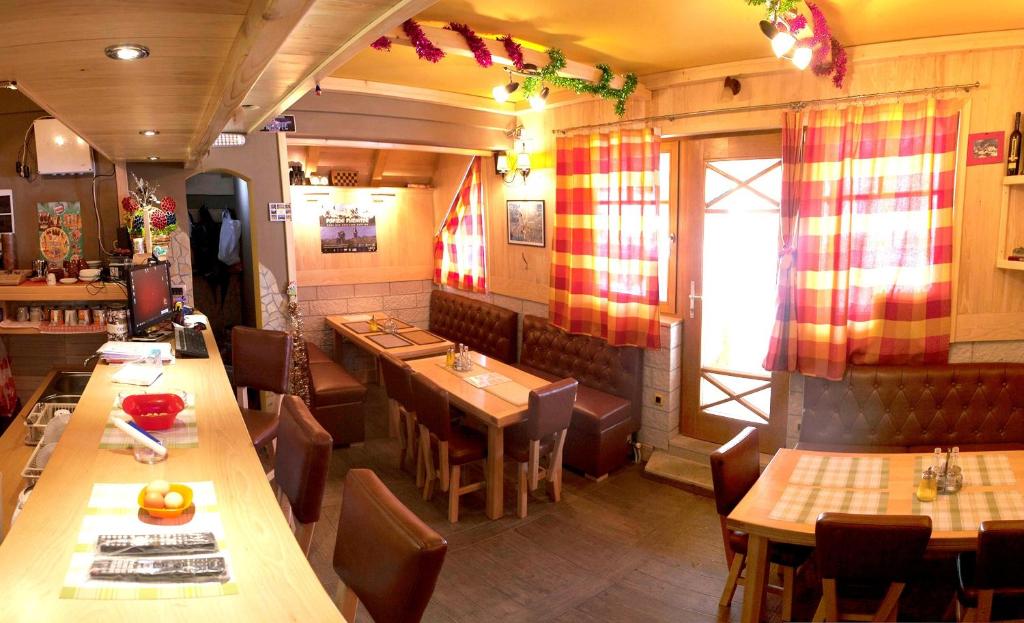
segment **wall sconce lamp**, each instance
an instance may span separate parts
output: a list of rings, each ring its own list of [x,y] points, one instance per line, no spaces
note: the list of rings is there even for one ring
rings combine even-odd
[[[513,151],[494,151],[496,173],[501,176],[506,185],[514,183],[517,175],[521,176],[524,185],[531,171],[530,156],[527,149],[526,142],[523,138],[523,125],[518,125],[513,129],[507,132],[508,136],[513,139]]]

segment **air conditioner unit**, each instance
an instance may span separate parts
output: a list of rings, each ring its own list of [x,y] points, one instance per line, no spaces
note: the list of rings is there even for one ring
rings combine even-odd
[[[34,130],[37,159],[37,173],[44,175],[67,175],[94,174],[94,165],[91,146],[57,119],[41,119],[34,122]]]

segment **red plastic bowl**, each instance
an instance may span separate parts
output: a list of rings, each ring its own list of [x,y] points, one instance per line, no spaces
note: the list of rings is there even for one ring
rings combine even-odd
[[[179,412],[183,410],[185,405],[181,397],[174,394],[136,394],[124,398],[122,405],[123,410],[132,417],[139,426],[148,431],[165,430],[172,426]]]

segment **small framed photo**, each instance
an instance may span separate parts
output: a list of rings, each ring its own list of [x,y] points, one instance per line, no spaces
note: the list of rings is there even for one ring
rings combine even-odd
[[[545,200],[507,200],[508,240],[509,244],[514,244],[541,247],[546,245],[545,232]]]
[[[970,133],[968,142],[967,165],[970,166],[988,164],[1003,163],[1003,148],[1005,132]]]

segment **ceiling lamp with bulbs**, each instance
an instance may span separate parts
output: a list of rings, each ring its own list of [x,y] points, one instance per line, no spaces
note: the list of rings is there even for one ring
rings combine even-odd
[[[507,71],[508,75],[508,80],[507,84],[500,84],[495,86],[492,90],[492,97],[499,103],[503,103],[507,102],[512,94],[517,91],[520,86],[518,82],[513,81],[511,71]]]
[[[843,46],[832,34],[825,16],[817,5],[811,1],[787,0],[746,0],[749,5],[765,5],[768,15],[758,23],[760,30],[770,40],[772,50],[776,57],[788,59],[797,69],[802,70],[812,67],[816,76],[830,77],[837,88],[842,88],[847,70],[847,54]],[[810,19],[798,11],[798,4],[805,4],[811,15]]]

